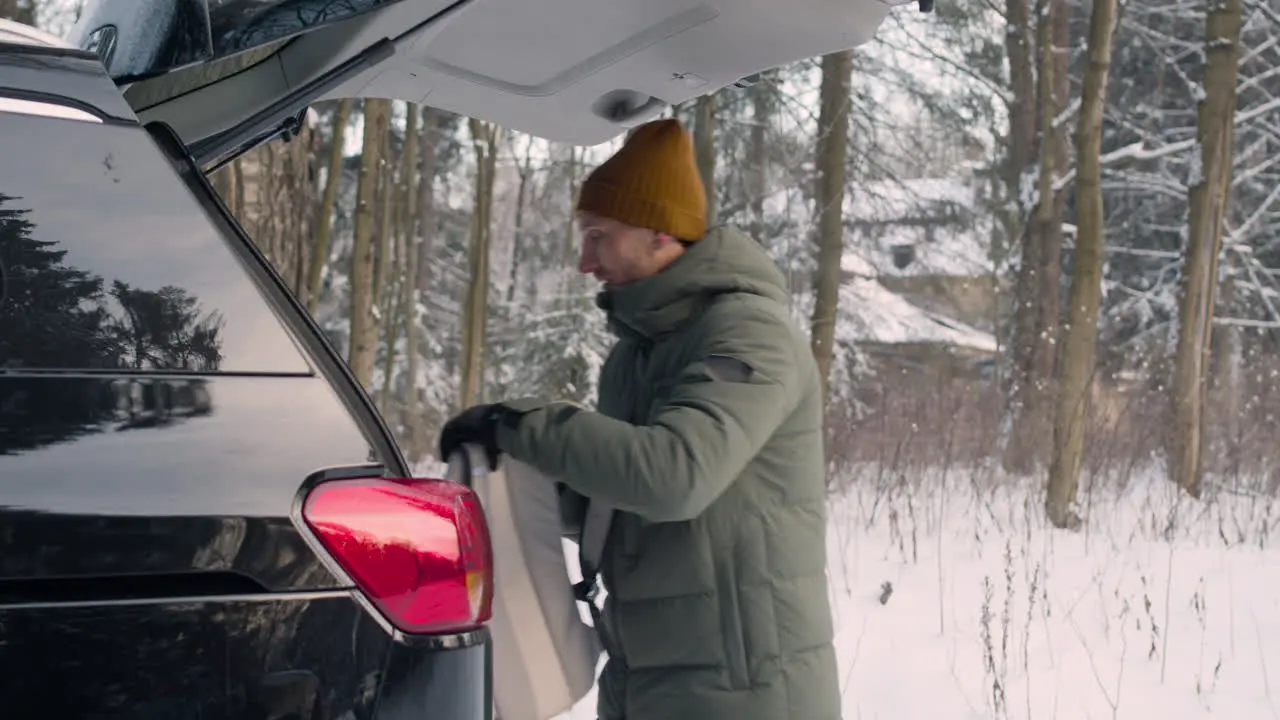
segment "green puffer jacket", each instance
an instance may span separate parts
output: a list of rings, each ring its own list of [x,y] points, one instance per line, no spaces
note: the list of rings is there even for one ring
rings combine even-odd
[[[604,612],[620,657],[611,657],[601,678],[598,711],[601,720],[836,720],[841,714],[826,566],[822,401],[819,378],[806,335],[791,321],[782,274],[754,241],[733,229],[715,228],[660,275],[604,292],[599,301],[619,339],[601,372],[598,413],[569,404],[525,400],[505,404],[520,413],[518,423],[500,427],[497,444],[505,452],[559,478],[573,492],[618,507],[600,570],[609,594]]]

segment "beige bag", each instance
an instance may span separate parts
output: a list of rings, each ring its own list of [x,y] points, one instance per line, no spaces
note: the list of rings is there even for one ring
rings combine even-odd
[[[465,453],[456,453],[449,465],[448,479],[469,485],[477,492],[486,514],[494,555],[494,583],[493,618],[489,625],[493,649],[493,691],[496,716],[502,720],[547,720],[567,711],[584,698],[593,687],[602,647],[593,627],[582,620],[565,556],[555,481],[528,465],[503,455],[497,471],[489,471],[483,449],[468,445]]]

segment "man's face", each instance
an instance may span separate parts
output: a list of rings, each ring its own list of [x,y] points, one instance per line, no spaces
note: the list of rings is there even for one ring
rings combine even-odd
[[[579,213],[578,218],[581,237],[581,249],[578,269],[581,273],[592,275],[608,287],[618,286],[644,279],[658,273],[683,252],[682,246],[672,237],[655,231],[625,224],[618,221],[588,213]]]

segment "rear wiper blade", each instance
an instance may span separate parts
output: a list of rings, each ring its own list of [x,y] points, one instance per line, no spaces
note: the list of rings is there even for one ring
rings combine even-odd
[[[393,56],[396,51],[395,42],[384,37],[349,59],[287,93],[269,105],[233,127],[191,144],[188,150],[198,167],[207,174],[212,173],[249,150],[282,135],[288,136],[299,131],[306,110],[312,101],[361,72]]]

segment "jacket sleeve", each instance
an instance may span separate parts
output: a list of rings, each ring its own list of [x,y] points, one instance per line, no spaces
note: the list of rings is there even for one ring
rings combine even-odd
[[[566,403],[543,403],[531,400],[506,403],[512,420],[499,426],[498,443],[501,450],[558,478],[573,491],[656,522],[688,520],[698,515],[723,493],[799,404],[805,382],[813,379],[811,355],[778,314],[762,309],[734,313],[733,322],[698,323],[714,331],[698,340],[697,359],[681,369],[675,386],[649,425],[638,426]]]

